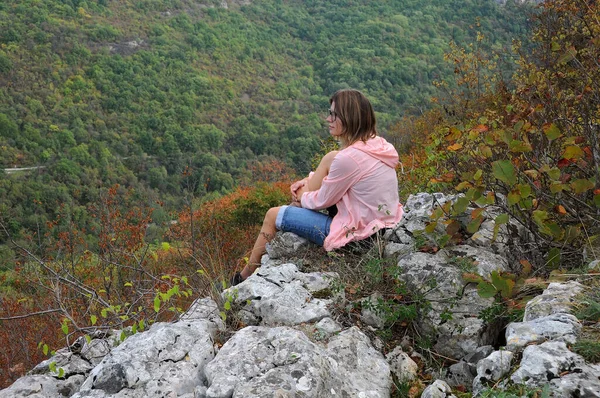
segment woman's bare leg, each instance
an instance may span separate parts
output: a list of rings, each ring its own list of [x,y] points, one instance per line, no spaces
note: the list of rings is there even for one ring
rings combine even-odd
[[[247,279],[256,269],[260,264],[261,257],[265,252],[266,243],[270,242],[274,237],[276,233],[276,220],[280,207],[275,207],[268,210],[265,216],[261,230],[256,240],[247,264],[241,272],[242,279]]]

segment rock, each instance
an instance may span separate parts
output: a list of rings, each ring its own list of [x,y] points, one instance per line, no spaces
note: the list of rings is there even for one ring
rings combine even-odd
[[[479,347],[474,351],[466,355],[463,359],[466,362],[471,366],[471,370],[474,375],[476,374],[476,365],[480,360],[489,356],[495,349],[490,345],[483,346]]]
[[[399,243],[406,245],[410,245],[414,247],[414,240],[404,227],[400,226],[395,230],[395,234]]]
[[[301,395],[305,397],[343,396],[388,397],[390,386],[389,367],[381,355],[371,347],[367,337],[354,327],[331,339],[326,349],[314,344],[302,333],[288,327],[267,328],[263,327],[247,327],[234,335],[221,349],[219,353],[206,369],[209,387],[205,396],[212,398],[221,397],[294,396]]]
[[[442,380],[436,380],[422,392],[421,398],[456,398],[456,396],[452,394],[452,390],[450,386],[446,382]]]
[[[406,244],[390,242],[390,243],[386,244],[384,251],[384,257],[387,258],[397,257],[414,251],[414,244]]]
[[[121,397],[130,396],[151,397],[192,394],[198,385],[203,385],[205,379],[203,370],[205,365],[213,359],[215,354],[213,335],[216,329],[213,323],[207,320],[180,321],[173,324],[163,323],[156,323],[146,332],[136,334],[126,339],[122,344],[115,348],[92,370],[75,397]],[[95,390],[91,396],[89,390]]]
[[[92,364],[65,348],[57,351],[55,355],[48,359],[42,362],[32,369],[31,374],[47,374],[53,376],[58,377],[60,370],[62,369],[63,374],[68,377],[75,374],[87,374],[92,368]],[[50,368],[51,364],[55,364],[55,371],[51,371]]]
[[[186,321],[207,320],[215,325],[217,330],[225,330],[225,325],[220,315],[220,311],[215,301],[208,297],[206,298],[198,299],[194,301],[186,312],[180,316],[180,321]]]
[[[508,350],[516,351],[533,342],[537,343],[549,340],[560,340],[571,344],[575,343],[582,327],[577,318],[573,315],[562,313],[558,313],[548,316],[534,319],[527,322],[513,322],[508,325],[506,331],[506,346]]]
[[[408,354],[404,352],[400,346],[398,346],[386,356],[386,358],[390,366],[391,371],[396,375],[397,379],[401,382],[408,382],[417,379],[418,375],[418,365],[412,360]]]
[[[47,375],[28,375],[18,379],[9,387],[0,391],[0,398],[19,398],[23,397],[40,398],[46,398],[69,397],[76,393],[79,389],[85,378],[83,375],[74,375],[65,379],[60,379]]]
[[[278,232],[276,236],[266,247],[267,253],[271,259],[277,259],[283,257],[289,257],[295,255],[300,248],[308,246],[309,241],[291,232]]]
[[[475,286],[469,285],[465,287],[462,278],[462,271],[450,263],[447,254],[441,252],[436,255],[418,252],[407,255],[399,260],[398,266],[401,270],[400,279],[404,280],[409,288],[424,295],[422,299],[429,302],[432,309],[421,317],[417,325],[421,333],[431,336],[436,336],[434,348],[440,354],[454,358],[460,358],[474,351],[477,347],[492,344],[496,336],[478,316],[481,311],[493,304],[493,299],[486,299],[480,297]]]
[[[477,364],[477,374],[473,382],[473,392],[479,392],[482,390],[491,382],[491,384],[499,380],[507,374],[511,368],[511,363],[514,356],[513,352],[509,351],[494,351],[487,357],[481,360]]]
[[[473,379],[475,378],[475,374],[472,370],[470,364],[464,361],[459,362],[454,364],[449,367],[448,372],[445,379],[449,386],[453,387],[462,386],[470,389],[473,383]]]
[[[314,322],[331,315],[326,306],[332,301],[314,298],[311,294],[302,284],[306,284],[317,290],[330,284],[322,274],[301,274],[294,264],[288,263],[279,266],[264,266],[256,273],[237,286],[225,290],[222,294],[223,300],[230,300],[240,305],[244,304],[242,318],[250,320],[250,324],[257,323],[263,325],[295,325],[308,322]],[[252,321],[253,316],[257,322]]]
[[[476,269],[476,273],[488,279],[489,279],[492,271],[505,271],[508,267],[508,260],[504,257],[494,253],[488,249],[475,247],[464,245],[458,245],[460,246],[451,247],[448,251],[452,257],[467,257],[473,260],[473,264]]]
[[[573,306],[576,302],[575,298],[583,291],[584,286],[577,282],[572,281],[565,283],[551,283],[543,293],[529,301],[526,305],[524,317],[524,321],[528,321],[558,313],[570,313]]]
[[[520,367],[511,375],[511,380],[515,383],[524,384],[531,387],[539,387],[549,383],[552,390],[559,396],[600,397],[600,365],[587,365],[581,356],[570,351],[564,342],[552,341],[537,345],[529,346],[524,349]]]
[[[376,292],[369,297],[361,300],[361,320],[366,324],[378,329],[382,329],[385,325],[385,319],[381,316],[385,315],[379,310],[379,306],[384,297],[378,292]]]
[[[310,293],[302,286],[300,281],[293,281],[284,285],[282,290],[272,295],[262,296],[259,300],[253,299],[245,308],[253,313],[261,320],[259,324],[266,325],[275,325],[279,324],[290,325],[295,325],[308,322],[314,322],[331,315],[326,306],[331,302],[328,300],[314,299]]]
[[[334,272],[327,272],[323,273],[319,272],[309,273],[300,273],[300,272],[295,275],[295,279],[301,281],[303,287],[307,290],[312,293],[319,292],[323,292],[330,289],[332,282],[337,281],[340,279],[338,274]]]
[[[315,330],[314,334],[316,339],[319,340],[327,339],[332,335],[342,330],[341,326],[331,318],[328,317],[321,320],[315,324]]]

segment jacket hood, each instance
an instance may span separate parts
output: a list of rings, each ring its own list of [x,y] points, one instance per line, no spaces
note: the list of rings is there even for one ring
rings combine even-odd
[[[394,169],[399,163],[399,157],[397,152],[393,145],[389,143],[382,137],[377,136],[371,139],[370,139],[365,142],[359,141],[351,145],[349,148],[355,148],[381,161],[385,164]]]

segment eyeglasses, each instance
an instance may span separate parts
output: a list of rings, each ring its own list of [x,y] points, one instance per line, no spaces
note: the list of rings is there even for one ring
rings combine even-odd
[[[332,121],[336,121],[337,119],[337,114],[336,112],[331,110],[330,108],[328,111],[328,115],[332,117]]]

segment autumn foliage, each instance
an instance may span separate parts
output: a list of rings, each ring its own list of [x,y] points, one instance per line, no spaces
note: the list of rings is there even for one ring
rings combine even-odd
[[[155,321],[171,319],[189,306],[194,298],[210,294],[215,285],[227,281],[252,245],[265,212],[270,207],[287,203],[289,199],[289,182],[260,183],[253,187],[241,187],[230,194],[202,204],[196,209],[184,209],[166,234],[162,243],[150,244],[143,239],[151,220],[151,209],[140,205],[133,191],[114,186],[107,190],[99,203],[87,209],[97,222],[91,227],[97,231],[98,240],[92,243],[86,240],[86,231],[78,230],[67,214],[49,224],[49,233],[43,237],[45,252],[40,256],[29,248],[19,245],[20,259],[13,272],[2,274],[3,294],[0,315],[0,343],[5,347],[0,358],[1,386],[7,386],[49,355],[51,351],[72,343],[76,337],[100,330],[129,328],[127,334],[142,330]],[[278,171],[263,164],[259,172]],[[289,177],[281,172],[278,177]]]
[[[499,81],[492,87],[481,84],[491,72],[492,63],[484,60],[485,55],[472,50],[456,50],[449,58],[456,66],[457,79],[467,91],[457,91],[448,104],[439,122],[432,124],[420,154],[424,156],[420,172],[428,174],[429,188],[452,187],[465,194],[467,201],[459,205],[474,204],[472,234],[485,219],[481,207],[500,205],[504,212],[495,218],[497,226],[508,223],[525,228],[533,240],[529,247],[516,254],[520,259],[528,259],[538,268],[547,270],[562,266],[576,266],[582,263],[584,254],[594,259],[599,230],[600,204],[600,118],[600,9],[598,3],[579,0],[557,0],[543,3],[536,21],[537,27],[533,35],[533,49],[523,50],[516,42],[515,51],[519,58],[519,68],[510,81]]]

